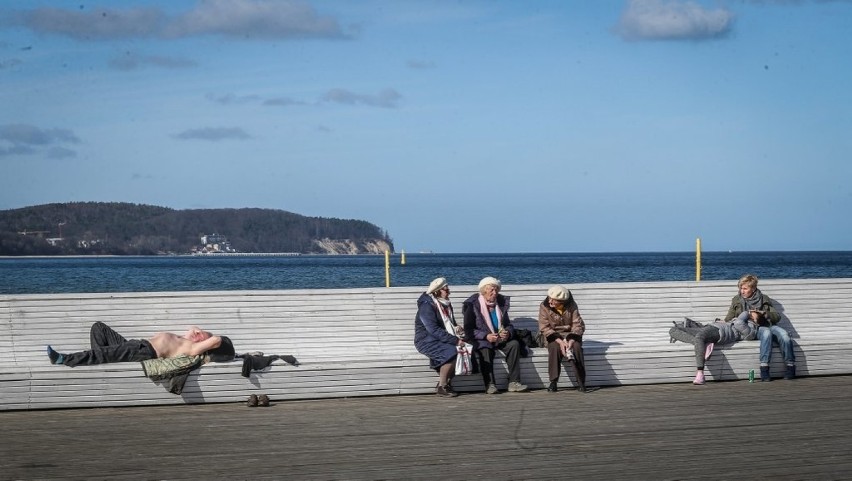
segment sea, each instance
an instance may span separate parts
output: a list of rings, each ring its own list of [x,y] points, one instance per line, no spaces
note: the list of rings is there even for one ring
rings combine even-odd
[[[670,252],[666,253],[530,253],[508,254],[392,254],[386,267],[385,255],[218,256],[29,257],[25,258],[0,258],[0,294],[26,294],[304,289],[385,287],[389,276],[391,286],[427,286],[433,278],[443,276],[454,285],[475,285],[484,276],[495,276],[505,284],[555,284],[658,281],[691,281],[696,279],[696,256],[694,252]],[[786,252],[703,252],[701,256],[701,280],[735,280],[745,273],[752,273],[763,279],[804,279],[852,277],[852,251],[827,252],[822,251]]]

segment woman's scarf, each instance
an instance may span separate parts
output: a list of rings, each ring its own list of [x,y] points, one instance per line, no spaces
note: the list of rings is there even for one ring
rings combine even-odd
[[[500,308],[500,306],[495,303],[488,303],[481,293],[478,298],[480,309],[481,312],[491,333],[495,333],[495,331],[492,323],[491,316],[489,312],[489,308],[493,308],[496,312],[499,327],[502,328],[503,322],[502,315],[502,311]]]
[[[763,295],[759,289],[755,289],[755,290],[751,296],[747,298],[743,297],[742,300],[742,307],[744,312],[752,310],[761,310],[764,303]]]
[[[447,332],[454,336],[459,337],[459,333],[457,330],[457,324],[454,318],[451,304],[449,299],[444,299],[430,294],[435,303],[444,325]]]

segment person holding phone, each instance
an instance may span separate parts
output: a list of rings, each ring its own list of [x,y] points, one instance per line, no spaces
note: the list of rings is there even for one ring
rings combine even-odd
[[[793,379],[796,375],[795,355],[791,338],[785,329],[777,325],[781,318],[780,313],[776,310],[770,297],[764,294],[757,288],[758,278],[750,273],[741,277],[738,282],[739,294],[733,297],[725,321],[729,321],[733,319],[746,320],[751,320],[759,326],[757,336],[760,342],[759,355],[761,381],[771,381],[769,365],[771,357],[773,341],[778,344],[786,365],[784,379]]]

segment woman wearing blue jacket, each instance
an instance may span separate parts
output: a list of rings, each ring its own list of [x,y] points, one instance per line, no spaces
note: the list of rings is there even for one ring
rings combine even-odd
[[[430,361],[430,367],[438,372],[439,380],[436,390],[436,394],[443,397],[454,397],[458,394],[453,390],[450,383],[455,371],[455,364],[459,347],[465,347],[464,328],[455,321],[452,305],[449,299],[450,290],[446,278],[440,277],[433,280],[425,292],[418,297],[417,304],[418,308],[415,323],[414,344],[418,352],[428,357]]]

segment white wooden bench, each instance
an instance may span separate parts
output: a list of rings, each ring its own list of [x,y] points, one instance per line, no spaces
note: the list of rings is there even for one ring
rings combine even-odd
[[[416,298],[423,288],[368,288],[362,289],[34,295],[0,295],[0,410],[244,401],[250,393],[265,393],[275,400],[422,393],[433,393],[437,377],[412,344]],[[588,327],[584,340],[589,386],[689,382],[694,374],[693,346],[669,342],[668,329],[685,315],[701,322],[723,317],[736,290],[736,281],[569,284]],[[267,354],[292,354],[302,363],[298,368],[279,361],[247,378],[241,376],[242,361],[207,364],[191,374],[180,396],[168,393],[165,387],[146,379],[139,362],[73,367],[49,364],[44,347],[49,344],[62,353],[88,348],[89,327],[96,319],[106,323],[128,338],[147,338],[158,330],[181,332],[193,324],[230,337],[238,352],[262,351]],[[852,279],[762,280],[759,288],[778,302],[784,325],[794,335],[799,376],[852,374],[852,354],[847,347],[852,336]],[[716,350],[705,369],[709,380],[746,379],[749,369],[757,369],[758,346],[755,340]],[[511,316],[516,327],[537,331],[537,311],[549,285],[505,285],[502,293],[512,297]],[[546,350],[539,348],[522,361],[522,381],[536,389],[547,385]],[[454,387],[461,391],[482,391],[480,375],[455,378]],[[475,286],[453,286],[453,303],[459,319],[463,300],[475,290]],[[773,354],[773,374],[780,376],[784,367],[777,347]],[[506,387],[505,367],[496,366],[498,385]],[[559,383],[565,386],[572,384],[569,367]]]

